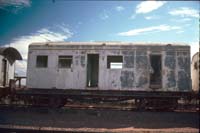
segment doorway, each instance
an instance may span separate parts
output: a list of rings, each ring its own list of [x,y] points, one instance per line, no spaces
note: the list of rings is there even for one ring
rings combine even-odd
[[[7,72],[7,60],[5,59],[2,60],[2,64],[3,70],[2,68],[3,76],[3,86],[6,86]]]
[[[98,83],[99,71],[99,54],[88,54],[87,57],[87,87],[98,87]]]
[[[151,67],[150,80],[150,88],[154,89],[158,89],[162,87],[162,76],[161,72],[162,70],[161,59],[161,55],[150,55],[150,63]]]

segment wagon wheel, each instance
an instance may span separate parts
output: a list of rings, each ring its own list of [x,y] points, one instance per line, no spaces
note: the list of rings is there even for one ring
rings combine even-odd
[[[65,100],[59,97],[50,97],[49,100],[49,106],[53,108],[59,108],[64,106],[65,102]]]
[[[146,104],[146,100],[144,99],[136,99],[136,105],[137,109],[141,110],[145,110]]]

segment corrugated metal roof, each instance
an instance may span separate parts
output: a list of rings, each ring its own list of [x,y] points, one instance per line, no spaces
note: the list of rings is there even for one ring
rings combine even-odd
[[[2,55],[7,58],[11,65],[12,64],[13,64],[15,60],[22,60],[22,56],[21,55],[18,51],[18,50],[12,47],[0,47],[0,55]]]
[[[198,53],[200,52],[196,52],[193,56],[192,54],[192,62],[193,60],[193,59],[196,55],[198,58],[200,54]]]

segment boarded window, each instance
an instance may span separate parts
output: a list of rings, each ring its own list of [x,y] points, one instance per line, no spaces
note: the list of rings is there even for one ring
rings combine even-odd
[[[107,59],[107,68],[114,69],[122,69],[123,65],[123,56],[108,56]]]
[[[71,68],[72,62],[72,56],[59,56],[58,65],[59,68]]]
[[[36,67],[41,68],[46,68],[48,63],[48,56],[37,56],[36,65]]]

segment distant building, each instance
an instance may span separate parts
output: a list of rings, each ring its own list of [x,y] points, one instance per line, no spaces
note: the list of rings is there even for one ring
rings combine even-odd
[[[52,42],[48,43],[34,43],[29,45],[29,49],[27,73],[27,84],[28,88],[45,88],[49,89],[53,88],[62,89],[82,89],[115,90],[141,90],[150,91],[154,90],[163,91],[191,91],[190,59],[190,46],[185,44],[151,43],[136,43],[114,42]]]
[[[195,91],[199,91],[199,66],[200,68],[199,63],[199,55],[200,57],[199,52],[197,52],[197,53],[193,55],[192,60],[191,66],[191,70],[192,84],[192,89]]]
[[[14,64],[16,60],[22,60],[22,58],[20,54],[15,48],[9,47],[0,47],[0,86],[7,86],[9,85],[9,81],[10,79],[14,79]]]

